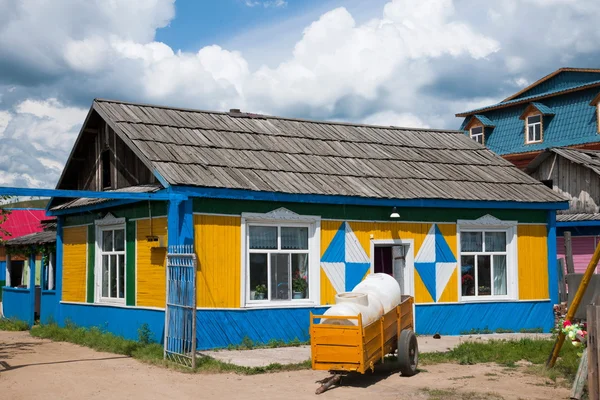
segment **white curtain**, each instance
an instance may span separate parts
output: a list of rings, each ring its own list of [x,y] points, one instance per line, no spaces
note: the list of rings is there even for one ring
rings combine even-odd
[[[504,255],[493,255],[493,273],[494,291],[493,295],[507,295],[507,279],[506,256]]]

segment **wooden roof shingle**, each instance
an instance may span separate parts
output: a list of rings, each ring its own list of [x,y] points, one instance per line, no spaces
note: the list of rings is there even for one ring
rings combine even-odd
[[[107,123],[156,169],[169,184],[216,188],[224,188],[299,194],[335,195],[399,199],[444,199],[540,203],[566,201],[561,196],[519,170],[510,163],[465,136],[464,132],[375,126],[346,123],[311,121],[235,112],[226,113],[162,107],[96,99],[93,107]]]

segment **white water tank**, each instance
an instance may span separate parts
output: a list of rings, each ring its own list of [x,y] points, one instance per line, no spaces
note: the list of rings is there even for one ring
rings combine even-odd
[[[341,293],[336,296],[336,304],[330,308],[324,313],[324,317],[328,315],[333,316],[355,316],[360,314],[363,326],[367,325],[378,320],[384,314],[395,308],[401,301],[401,293],[399,284],[394,278],[386,274],[380,273],[368,275],[366,279],[354,288],[352,292]],[[357,320],[345,319],[337,320],[322,318],[320,324],[349,325],[357,325]]]
[[[383,273],[373,273],[375,274],[370,274],[360,283],[351,292],[371,294],[377,297],[381,302],[383,306],[383,312],[386,313],[390,311],[401,303],[401,291],[400,286],[396,280],[390,275]]]

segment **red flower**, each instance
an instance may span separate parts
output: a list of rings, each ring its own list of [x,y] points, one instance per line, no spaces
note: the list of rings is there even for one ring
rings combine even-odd
[[[570,326],[573,324],[570,321],[566,320],[563,323],[563,328],[567,328],[565,327]]]

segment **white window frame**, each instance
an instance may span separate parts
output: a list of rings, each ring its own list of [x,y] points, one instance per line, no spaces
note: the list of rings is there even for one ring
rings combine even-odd
[[[536,114],[534,115],[530,115],[526,117],[526,144],[530,144],[539,143],[543,142],[543,128],[542,124],[543,120],[543,116],[540,114]],[[539,140],[535,140],[535,136],[534,135],[534,140],[530,140],[530,127],[536,127],[534,126],[539,125],[539,131],[540,135]],[[529,123],[529,118],[539,117],[539,122]]]
[[[459,302],[476,302],[503,301],[514,301],[518,300],[518,274],[517,221],[503,221],[489,215],[487,215],[477,220],[461,220],[457,221],[457,238],[458,270],[458,286]],[[502,254],[506,254],[507,286],[507,295],[474,296],[462,296],[462,255],[473,255],[478,252],[462,252],[461,247],[461,236],[462,232],[506,232],[506,252],[486,252],[485,255]]]
[[[241,290],[240,303],[242,307],[253,308],[270,308],[277,307],[281,308],[315,306],[320,305],[320,217],[300,215],[285,209],[281,208],[265,214],[253,213],[243,213],[241,224]],[[256,300],[250,299],[249,258],[248,237],[250,226],[308,227],[308,287],[309,297],[304,299],[276,300]],[[264,250],[270,252],[293,253],[306,253],[306,250],[280,250],[276,251]],[[266,279],[271,280],[269,271]],[[279,229],[278,231],[278,243],[280,240]]]
[[[96,228],[95,253],[94,271],[95,281],[94,280],[95,288],[95,300],[94,298],[95,303],[112,304],[119,304],[124,305],[126,300],[127,282],[127,236],[125,218],[115,218],[109,213],[104,219],[95,221]],[[109,254],[124,255],[124,281],[125,285],[123,298],[102,297],[102,254]],[[104,231],[115,230],[120,230],[120,229],[124,230],[124,250],[116,252],[102,252],[102,240]]]
[[[475,126],[470,129],[470,135],[471,139],[482,145],[484,145],[484,136],[485,128],[482,126]],[[473,133],[473,130],[480,128],[482,132],[478,133]],[[479,142],[479,141],[475,139],[479,137],[481,137],[481,142]]]

